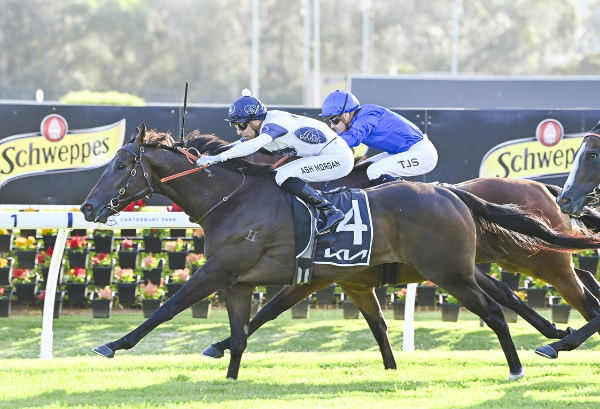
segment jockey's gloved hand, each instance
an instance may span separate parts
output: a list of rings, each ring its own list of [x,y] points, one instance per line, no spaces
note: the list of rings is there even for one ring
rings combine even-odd
[[[217,155],[213,156],[203,155],[196,161],[196,165],[199,167],[207,166],[211,165],[215,163],[218,163],[223,161],[221,157],[221,155]]]

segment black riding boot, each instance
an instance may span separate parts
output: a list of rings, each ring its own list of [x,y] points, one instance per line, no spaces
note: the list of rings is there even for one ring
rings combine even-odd
[[[387,174],[383,174],[378,177],[378,178],[372,180],[371,179],[369,183],[371,187],[379,185],[385,183],[394,181],[403,180],[401,177],[395,177],[391,175]]]
[[[326,199],[322,195],[321,193],[299,178],[293,177],[289,177],[281,186],[281,187],[304,200],[315,207],[320,213],[323,219],[322,225],[317,228],[319,236],[329,231],[336,225],[344,219],[344,214]]]

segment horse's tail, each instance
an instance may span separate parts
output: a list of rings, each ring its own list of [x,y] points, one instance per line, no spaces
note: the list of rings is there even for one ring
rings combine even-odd
[[[585,206],[582,214],[578,218],[579,221],[583,223],[585,227],[594,233],[600,233],[600,212],[593,207]],[[546,189],[555,197],[558,197],[561,193],[563,189],[556,185],[545,184]]]
[[[552,229],[544,218],[525,211],[513,205],[500,205],[488,202],[470,193],[451,186],[444,185],[467,205],[480,229],[486,234],[490,234],[504,236],[519,243],[523,247],[533,250],[548,249],[563,251],[570,251],[586,249],[595,249],[600,247],[600,239],[587,235],[582,234],[572,235],[558,232]]]

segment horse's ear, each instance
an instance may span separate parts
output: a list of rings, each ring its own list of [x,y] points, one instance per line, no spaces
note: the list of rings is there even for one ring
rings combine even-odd
[[[142,145],[145,138],[146,132],[146,127],[144,123],[142,123],[138,128],[137,140],[138,144]]]

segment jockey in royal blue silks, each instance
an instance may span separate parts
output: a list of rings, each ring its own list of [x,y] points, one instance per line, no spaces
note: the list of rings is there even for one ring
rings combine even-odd
[[[319,210],[322,220],[318,227],[319,234],[324,234],[345,218],[343,213],[323,197],[321,193],[310,186],[306,182],[320,182],[337,179],[346,176],[353,168],[353,152],[344,141],[323,122],[310,118],[281,111],[269,111],[259,99],[251,96],[249,90],[244,90],[241,97],[234,101],[225,120],[235,127],[241,139],[231,144],[229,149],[216,156],[201,156],[197,162],[198,167],[252,154],[262,147],[274,153],[289,156],[301,157],[276,169],[275,182],[284,189],[313,205]]]
[[[361,105],[356,97],[349,92],[337,90],[329,94],[323,102],[321,116],[329,123],[331,128],[344,139],[351,148],[355,147],[362,143],[367,146],[381,150],[384,152],[368,158],[373,162],[367,169],[367,175],[372,185],[388,182],[403,176],[415,176],[422,175],[434,169],[437,163],[438,157],[437,151],[426,135],[421,132],[417,126],[402,116],[383,107],[371,104]]]

